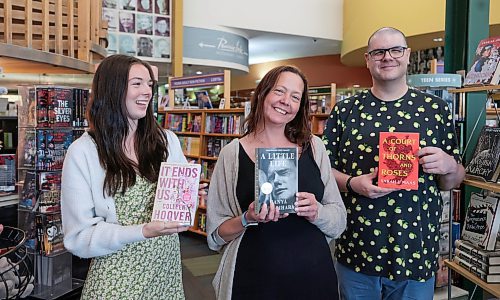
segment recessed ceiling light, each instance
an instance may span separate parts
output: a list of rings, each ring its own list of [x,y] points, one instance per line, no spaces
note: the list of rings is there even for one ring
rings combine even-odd
[[[358,88],[361,86],[358,84],[353,84],[353,88]]]
[[[203,72],[201,71],[196,71],[196,74],[199,75],[203,74]]]
[[[436,42],[442,42],[443,40],[444,39],[440,37],[438,38],[433,38],[433,41]]]

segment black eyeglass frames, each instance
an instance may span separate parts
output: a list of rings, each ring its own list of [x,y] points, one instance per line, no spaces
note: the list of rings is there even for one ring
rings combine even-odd
[[[383,59],[385,57],[386,53],[390,53],[389,54],[393,59],[400,58],[404,55],[406,49],[409,47],[399,46],[389,48],[385,49],[375,49],[368,52],[368,54],[372,60],[379,61]]]

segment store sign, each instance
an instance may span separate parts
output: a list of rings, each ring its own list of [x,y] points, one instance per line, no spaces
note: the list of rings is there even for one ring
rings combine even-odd
[[[432,88],[447,87],[452,87],[461,88],[461,75],[457,74],[415,74],[413,75],[407,75],[407,81],[408,85],[415,87],[428,87]]]
[[[329,87],[325,87],[323,88],[312,88],[308,90],[309,95],[322,94],[330,94],[331,92],[331,88]]]
[[[184,26],[184,58],[202,59],[203,60],[225,62],[240,65],[245,69],[248,70],[248,39],[242,36],[222,31],[207,29]]]
[[[207,86],[220,85],[224,84],[224,73],[213,74],[200,76],[185,77],[171,78],[170,84],[173,89],[184,88],[198,86]]]

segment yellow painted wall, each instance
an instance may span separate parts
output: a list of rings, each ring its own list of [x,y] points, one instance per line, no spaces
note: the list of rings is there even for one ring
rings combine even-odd
[[[432,41],[433,37],[444,37],[445,20],[446,0],[439,0],[401,1],[397,2],[385,0],[345,0],[344,5],[343,40],[341,52],[341,62],[350,66],[359,66],[364,65],[363,53],[365,52],[368,38],[375,30],[386,26],[398,28],[407,36],[409,46],[416,50],[441,46]],[[491,36],[499,35],[500,29],[500,0],[490,0],[490,24],[493,24],[490,31]]]

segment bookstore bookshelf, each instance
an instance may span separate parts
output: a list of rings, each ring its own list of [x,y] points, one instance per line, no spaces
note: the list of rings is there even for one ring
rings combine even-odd
[[[445,263],[448,267],[456,272],[495,297],[500,297],[500,284],[487,283],[467,269],[458,264],[450,259],[445,261]],[[457,95],[457,98],[464,99],[464,94],[472,92],[487,92],[488,96],[496,98],[499,90],[500,90],[500,85],[486,85],[484,86],[479,86],[467,87],[450,90],[449,92]],[[467,179],[463,181],[464,185],[487,191],[500,192],[500,184],[491,182],[486,182],[476,179]],[[477,126],[480,128],[483,126]],[[484,107],[485,111],[486,107]]]
[[[163,127],[171,130],[175,132],[179,138],[182,148],[187,159],[201,164],[202,169],[201,174],[201,182],[210,183],[210,178],[218,156],[222,148],[233,139],[241,135],[240,127],[244,119],[244,108],[237,108],[233,109],[190,109],[184,110],[180,109],[166,110]],[[195,217],[194,227],[189,228],[192,232],[206,236],[206,205],[204,201],[200,201]]]
[[[25,117],[19,119],[18,169],[19,187],[18,227],[26,232],[27,236],[26,245],[33,258],[33,273],[35,277],[35,287],[33,296],[40,299],[54,299],[82,285],[82,281],[72,278],[72,254],[65,250],[63,244],[63,235],[60,208],[61,171],[65,154],[70,144],[83,133],[86,122],[84,113],[89,94],[89,90],[77,88],[46,85],[42,86],[20,86],[19,91],[22,98],[19,108],[19,114]]]
[[[333,108],[337,101],[337,89],[335,83],[332,83],[328,86],[310,87],[308,91],[309,95],[309,107],[311,127],[312,133],[319,136],[322,136],[326,121],[328,118],[332,108]]]

